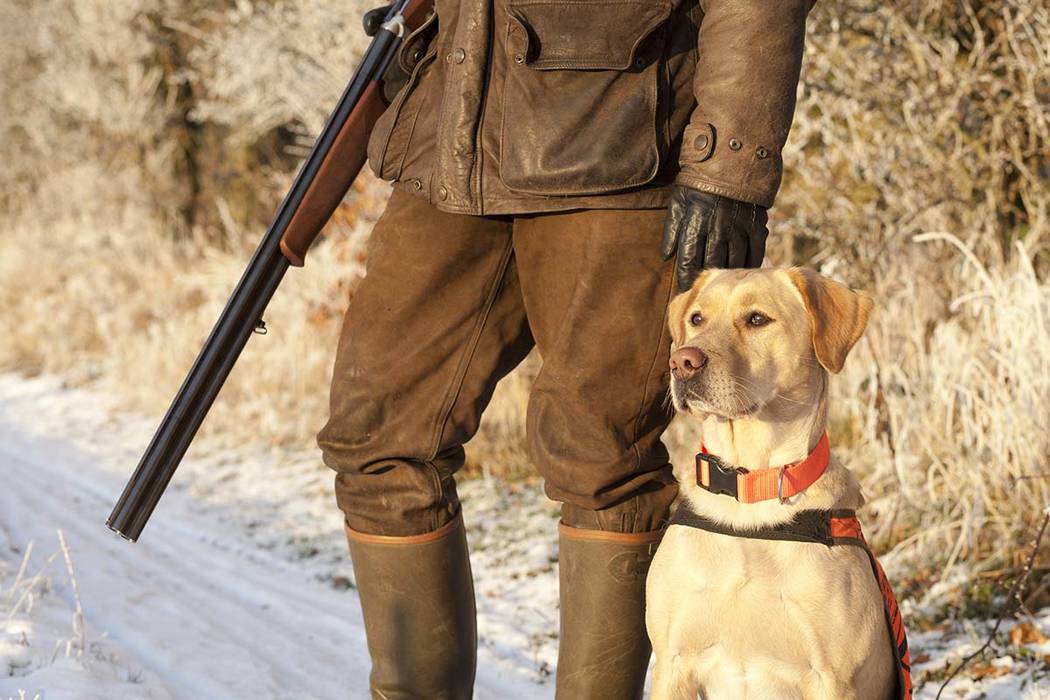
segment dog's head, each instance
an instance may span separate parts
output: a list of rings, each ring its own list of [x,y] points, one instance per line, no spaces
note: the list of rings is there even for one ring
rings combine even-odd
[[[788,403],[805,401],[826,370],[837,374],[842,368],[846,357],[863,332],[873,305],[871,298],[805,268],[732,270],[709,270],[700,275],[691,289],[674,298],[669,307],[669,324],[672,337],[671,394],[675,409],[715,415],[735,420],[758,412],[776,400]]]

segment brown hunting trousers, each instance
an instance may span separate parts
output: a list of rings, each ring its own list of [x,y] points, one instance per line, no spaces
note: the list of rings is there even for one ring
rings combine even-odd
[[[543,363],[530,394],[526,429],[530,457],[544,479],[548,496],[563,503],[562,520],[571,527],[632,533],[661,529],[677,489],[660,436],[671,416],[665,404],[669,343],[664,311],[672,294],[672,264],[661,261],[659,245],[665,210],[590,210],[487,218],[441,212],[421,198],[395,190],[371,237],[366,272],[347,311],[335,362],[330,419],[317,438],[327,465],[337,471],[335,495],[350,528],[362,533],[405,536],[434,531],[452,520],[460,509],[453,476],[464,463],[464,444],[474,435],[496,384],[536,346]]]

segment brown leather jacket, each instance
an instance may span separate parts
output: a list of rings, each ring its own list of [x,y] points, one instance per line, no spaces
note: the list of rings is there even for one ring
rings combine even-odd
[[[805,20],[813,0],[436,0],[436,15],[406,39],[397,59],[409,77],[375,127],[369,143],[369,161],[376,174],[424,197],[442,210],[471,214],[513,214],[575,208],[653,208],[666,206],[671,182],[770,207],[782,179],[781,151],[791,125],[804,42]]]

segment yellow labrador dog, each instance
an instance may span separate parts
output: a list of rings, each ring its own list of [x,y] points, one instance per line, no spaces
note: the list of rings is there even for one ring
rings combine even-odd
[[[694,470],[679,475],[683,501],[655,556],[647,582],[647,626],[656,657],[652,699],[729,700],[784,698],[842,700],[908,697],[895,653],[907,660],[903,627],[895,650],[880,568],[864,546],[831,546],[844,543],[864,545],[859,526],[850,514],[864,502],[857,479],[829,454],[825,432],[829,372],[837,373],[863,332],[873,305],[870,298],[806,269],[709,270],[670,304],[669,321],[673,340],[671,392],[674,406],[701,421],[704,445]]]

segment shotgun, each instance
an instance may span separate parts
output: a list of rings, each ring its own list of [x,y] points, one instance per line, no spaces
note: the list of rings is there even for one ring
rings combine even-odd
[[[339,101],[296,176],[252,258],[121,495],[106,523],[126,540],[136,542],[235,363],[253,332],[266,330],[262,315],[289,266],[303,267],[307,251],[365,164],[367,139],[376,121],[388,105],[383,90],[383,80],[407,33],[422,25],[433,8],[433,0],[396,0],[390,5],[365,14],[365,32],[373,38]]]

